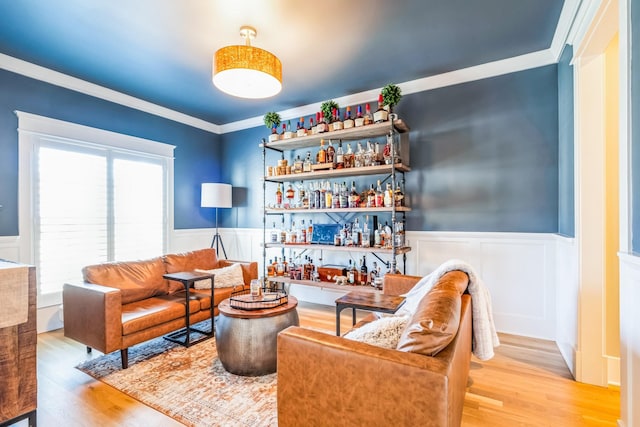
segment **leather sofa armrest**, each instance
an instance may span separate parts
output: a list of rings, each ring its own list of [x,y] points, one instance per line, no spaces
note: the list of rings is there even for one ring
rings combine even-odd
[[[121,348],[122,338],[122,305],[121,290],[114,288],[85,282],[81,284],[64,284],[63,293],[64,335],[82,343],[89,347],[94,348],[106,354]]]
[[[243,274],[243,279],[246,286],[250,285],[251,279],[258,279],[258,263],[256,262],[235,260],[218,260],[218,264],[217,268],[226,267],[236,263],[239,263],[241,266]]]
[[[324,425],[426,425],[441,426],[447,424],[447,410],[448,364],[441,360],[426,356],[373,346],[301,327],[290,327],[278,334],[277,351],[278,381],[277,400],[279,426],[315,425],[320,419]]]
[[[405,293],[409,291],[418,281],[422,279],[422,276],[417,276],[397,274],[385,274],[383,281],[383,293],[389,295],[400,295]]]

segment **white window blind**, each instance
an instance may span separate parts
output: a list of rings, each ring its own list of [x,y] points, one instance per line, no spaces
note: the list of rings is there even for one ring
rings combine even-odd
[[[19,113],[20,120],[21,165],[30,168],[28,192],[30,204],[21,202],[21,212],[28,209],[32,214],[30,220],[31,252],[38,276],[38,302],[41,307],[60,303],[63,283],[82,282],[81,270],[84,266],[109,261],[142,259],[160,255],[166,251],[168,230],[172,227],[171,208],[172,157],[156,153],[170,147],[171,154],[174,147],[148,141],[49,119],[56,124],[64,123],[71,129],[92,130],[89,134],[83,133],[81,140],[76,133],[69,139],[47,133],[26,132],[22,122],[23,113]],[[29,157],[28,163],[21,157]],[[138,151],[130,148],[147,149]]]

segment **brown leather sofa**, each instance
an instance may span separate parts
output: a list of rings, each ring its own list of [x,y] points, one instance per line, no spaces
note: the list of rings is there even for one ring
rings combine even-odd
[[[428,296],[422,298],[415,313],[411,318],[398,343],[399,349],[404,339],[405,351],[380,347],[300,327],[290,327],[278,335],[278,383],[277,398],[279,426],[432,426],[460,426],[471,356],[471,297],[463,293],[468,283],[468,276],[460,271],[452,271],[443,275]],[[407,332],[414,320],[432,319],[427,313],[434,308],[459,316],[459,326],[453,332],[453,340],[434,356],[415,353],[416,341],[407,340]],[[386,275],[383,293],[397,295],[407,292],[421,278],[416,276]],[[450,289],[442,292],[442,288],[456,287],[460,291],[457,298],[451,296]],[[376,315],[372,314],[356,325],[357,328],[374,319]],[[435,329],[443,331],[454,322],[445,322]]]
[[[191,252],[166,255],[147,260],[124,262],[114,262],[88,266],[83,269],[84,284],[65,284],[63,290],[64,335],[86,345],[89,352],[94,348],[106,354],[117,350],[121,350],[122,368],[128,368],[128,347],[178,330],[185,326],[185,297],[176,292],[184,290],[183,284],[163,279],[164,274],[198,269],[209,270],[229,266],[234,263],[241,263],[244,284],[248,286],[251,280],[258,277],[258,263],[224,260],[218,260],[214,249],[204,249]],[[211,317],[211,289],[198,290],[191,288],[190,323],[194,324]],[[220,301],[229,297],[233,288],[214,288],[214,316],[218,313],[217,306]]]

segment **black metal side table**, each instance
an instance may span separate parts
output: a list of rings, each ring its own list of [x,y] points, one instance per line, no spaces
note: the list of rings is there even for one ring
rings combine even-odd
[[[352,308],[352,324],[356,325],[356,309],[386,313],[391,314],[395,313],[405,302],[405,298],[400,296],[388,295],[377,293],[365,293],[353,291],[335,300],[336,306],[336,335],[340,337],[340,312],[346,308]]]
[[[189,347],[190,345],[214,336],[215,332],[214,311],[214,275],[208,273],[204,273],[193,271],[172,273],[162,275],[165,279],[182,283],[184,287],[185,297],[185,328],[164,336],[167,340]],[[192,327],[190,323],[190,301],[192,297],[189,290],[195,282],[208,279],[211,279],[211,297],[210,307],[211,331],[205,331]],[[191,338],[191,332],[196,332],[205,336],[194,341]]]

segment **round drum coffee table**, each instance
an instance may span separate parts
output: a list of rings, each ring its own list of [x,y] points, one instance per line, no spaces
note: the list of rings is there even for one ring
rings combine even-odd
[[[226,370],[231,373],[246,376],[259,376],[276,372],[277,364],[277,334],[282,330],[290,326],[299,326],[299,320],[296,307],[298,303],[296,298],[288,295],[288,303],[277,307],[250,311],[232,308],[228,298],[219,303],[218,308],[220,315],[216,323],[216,345],[219,359]]]

